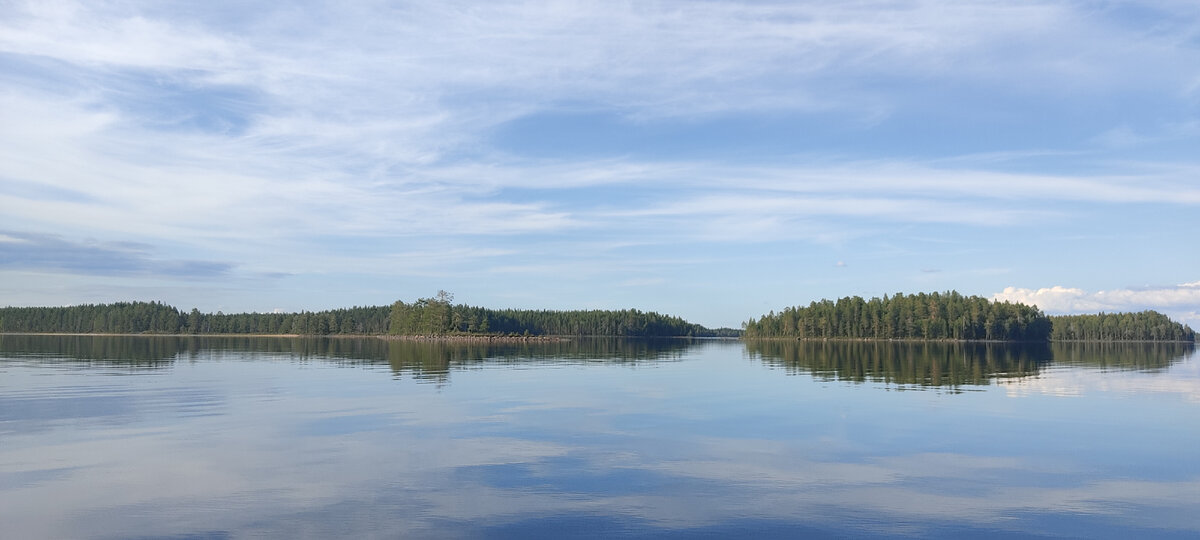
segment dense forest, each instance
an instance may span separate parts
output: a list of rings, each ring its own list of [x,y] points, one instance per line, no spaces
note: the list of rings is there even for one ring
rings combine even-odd
[[[207,314],[195,309],[185,313],[173,307],[157,302],[125,302],[109,304],[92,304],[64,307],[12,307],[0,308],[0,332],[17,333],[37,333],[186,334],[295,334],[318,335],[356,334],[383,334],[387,332],[390,311],[388,307],[357,307],[316,312],[278,313]]]
[[[398,301],[391,307],[390,335],[409,335],[482,334],[486,333],[564,336],[680,337],[737,337],[738,331],[730,329],[713,330],[677,317],[633,309],[621,310],[538,310],[496,309],[452,304],[453,296],[440,290],[435,298],[421,298],[412,304]]]
[[[438,295],[408,303],[399,300],[390,306],[365,306],[314,312],[213,314],[194,309],[185,312],[160,302],[129,302],[58,307],[0,307],[0,333],[207,334],[390,335],[506,335],[654,337],[731,337],[809,339],[872,339],[1040,341],[1195,341],[1195,331],[1155,311],[1047,317],[1035,307],[964,296],[956,292],[887,296],[870,300],[854,297],[814,302],[805,307],[788,308],[745,323],[743,330],[706,328],[678,317],[636,310],[537,310],[495,309],[453,304],[453,296],[441,290]]]
[[[1051,339],[1057,341],[1094,341],[1104,342],[1127,341],[1179,341],[1190,342],[1195,340],[1195,333],[1190,327],[1171,320],[1167,316],[1157,312],[1151,310],[1134,313],[1104,313],[1089,315],[1051,316],[1052,326]]]
[[[484,334],[559,336],[691,337],[737,336],[739,332],[731,329],[712,330],[676,317],[631,309],[612,311],[599,310],[569,311],[494,309],[451,304],[452,296],[442,291],[436,297],[409,303],[398,301],[391,306],[357,307],[316,312],[278,313],[207,314],[195,309],[185,312],[158,302],[137,302],[56,307],[0,307],[0,333],[199,334],[399,335],[437,335]]]
[[[1051,322],[1041,311],[1034,307],[1006,302],[994,302],[978,296],[966,297],[954,291],[941,293],[887,296],[865,300],[858,296],[810,303],[808,307],[790,307],[777,314],[773,312],[744,324],[744,337],[751,338],[844,339],[977,340],[1016,341],[1046,341],[1051,333]]]

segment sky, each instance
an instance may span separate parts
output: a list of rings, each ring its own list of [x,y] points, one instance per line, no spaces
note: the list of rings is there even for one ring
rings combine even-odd
[[[711,327],[732,326],[774,310],[827,298],[941,291],[1031,303],[1052,314],[1156,309],[1200,329],[1200,3],[1189,1],[692,1],[182,2],[0,1],[0,305],[39,306],[143,300],[210,312],[299,311],[410,301],[449,290],[457,302],[501,309],[636,309],[672,314]]]

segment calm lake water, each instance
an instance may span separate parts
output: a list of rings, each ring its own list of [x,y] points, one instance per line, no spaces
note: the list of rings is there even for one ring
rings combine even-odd
[[[495,347],[401,343],[370,339],[307,339],[0,336],[0,538],[532,538],[921,537],[1200,538],[1200,360],[1190,345],[1008,347],[996,345],[743,343],[735,341],[594,341]]]

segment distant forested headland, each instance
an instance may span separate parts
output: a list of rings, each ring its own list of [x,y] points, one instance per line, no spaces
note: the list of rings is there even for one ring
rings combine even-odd
[[[390,309],[386,307],[357,307],[316,312],[215,314],[201,312],[197,309],[185,312],[160,302],[120,302],[109,304],[91,304],[62,307],[0,307],[0,331],[11,333],[179,334],[292,334],[315,335],[353,334],[386,334]]]
[[[0,332],[16,333],[192,334],[333,335],[381,335],[430,336],[479,335],[658,337],[737,337],[740,332],[733,329],[710,329],[677,317],[636,310],[578,310],[574,311],[495,309],[453,304],[451,294],[441,292],[433,298],[423,298],[411,303],[399,301],[390,306],[355,307],[314,312],[286,313],[203,313],[196,309],[186,312],[160,302],[129,302],[58,307],[0,307]]]
[[[964,296],[954,291],[942,293],[899,294],[866,300],[857,296],[811,303],[807,306],[789,307],[778,313],[773,312],[743,324],[744,338],[910,340],[999,341],[1040,342],[1049,340],[1060,341],[1194,341],[1195,331],[1156,312],[1063,316],[1048,316],[1035,307],[1017,303],[992,301],[978,296]]]

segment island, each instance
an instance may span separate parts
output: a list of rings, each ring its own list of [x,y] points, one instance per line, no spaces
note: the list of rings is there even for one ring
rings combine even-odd
[[[726,328],[710,329],[677,317],[634,309],[614,310],[554,310],[494,309],[453,303],[453,295],[441,290],[437,295],[410,302],[398,301],[389,306],[368,306],[299,313],[204,313],[195,308],[186,312],[160,302],[125,302],[57,307],[0,307],[0,333],[141,334],[211,335],[216,334],[263,335],[341,335],[455,339],[486,337],[570,336],[641,337],[738,337],[740,330]]]
[[[367,306],[294,313],[204,313],[195,308],[186,312],[161,302],[124,302],[56,307],[0,307],[0,333],[224,335],[385,336],[400,339],[480,339],[590,336],[607,337],[684,337],[809,340],[882,340],[1031,342],[1064,341],[1112,342],[1123,341],[1195,342],[1194,330],[1155,311],[1048,316],[1034,306],[963,295],[955,291],[892,295],[867,300],[857,296],[811,302],[808,306],[789,307],[745,322],[741,329],[704,327],[676,316],[632,309],[614,310],[558,310],[496,309],[454,303],[451,293],[439,291],[436,295],[407,302],[399,300],[388,306]]]
[[[806,306],[789,307],[778,313],[772,312],[743,324],[743,337],[748,339],[853,340],[925,340],[1035,342],[1058,341],[1170,341],[1195,342],[1195,331],[1156,312],[1048,316],[1035,306],[990,300],[979,296],[965,296],[955,291],[938,293],[898,294],[868,300],[855,296],[813,302]]]

